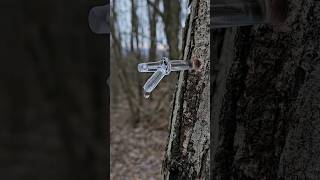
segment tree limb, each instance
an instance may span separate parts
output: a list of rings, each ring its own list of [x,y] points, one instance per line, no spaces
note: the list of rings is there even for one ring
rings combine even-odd
[[[148,5],[150,5],[161,18],[164,19],[164,13],[160,11],[159,7],[157,7],[155,3],[150,0],[147,0]]]

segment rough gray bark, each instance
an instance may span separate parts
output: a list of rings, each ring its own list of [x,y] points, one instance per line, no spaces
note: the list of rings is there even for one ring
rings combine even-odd
[[[213,87],[211,123],[212,127],[211,142],[211,179],[320,179],[320,138],[319,134],[320,122],[320,22],[320,3],[313,0],[302,1],[292,0],[289,4],[290,14],[286,24],[279,26],[258,25],[259,26],[228,29],[224,31],[214,31],[213,58],[214,73],[212,77]]]
[[[209,0],[193,0],[191,3],[191,13],[187,21],[184,38],[184,52],[183,59],[190,60],[197,66],[197,71],[187,72],[180,72],[178,83],[172,106],[173,106],[170,124],[170,133],[163,166],[163,171],[164,179],[176,180],[179,179],[209,179],[209,149],[210,105],[209,101],[210,93],[210,85],[209,81],[210,73],[210,52],[209,48],[210,44],[210,27]]]

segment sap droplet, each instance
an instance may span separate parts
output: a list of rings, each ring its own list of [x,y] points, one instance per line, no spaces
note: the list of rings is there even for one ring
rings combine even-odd
[[[152,94],[148,92],[144,92],[144,96],[147,100],[150,96]]]

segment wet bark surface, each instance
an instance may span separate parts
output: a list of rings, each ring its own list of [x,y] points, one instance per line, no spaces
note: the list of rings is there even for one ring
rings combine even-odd
[[[293,0],[289,2],[289,16],[285,24],[276,26],[261,25],[221,30],[212,30],[213,41],[212,52],[213,73],[211,77],[212,82],[211,131],[211,179],[320,179],[320,138],[318,129],[320,124],[320,46],[319,39],[320,23],[320,3],[312,0],[302,1]]]

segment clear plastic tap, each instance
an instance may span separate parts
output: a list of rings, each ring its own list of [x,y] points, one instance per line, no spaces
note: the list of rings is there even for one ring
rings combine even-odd
[[[164,57],[159,61],[157,62],[142,63],[138,64],[138,71],[146,73],[145,72],[149,73],[153,72],[153,74],[147,81],[143,87],[145,96],[147,98],[149,97],[151,93],[165,76],[170,74],[173,71],[177,71],[190,70],[192,69],[192,65],[187,61],[183,60],[169,60],[168,58]]]
[[[211,10],[213,14],[211,20],[211,24],[212,28],[223,28],[235,26],[241,26],[257,24],[262,24],[266,23],[271,24],[278,24],[284,22],[287,16],[287,0],[214,0],[212,6],[213,6]]]

